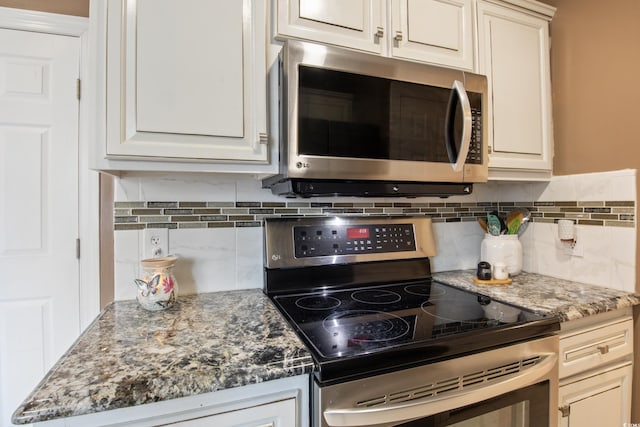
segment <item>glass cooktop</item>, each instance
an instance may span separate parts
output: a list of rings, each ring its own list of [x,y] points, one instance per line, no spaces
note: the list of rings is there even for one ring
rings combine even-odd
[[[341,290],[275,296],[274,300],[307,343],[321,359],[329,359],[351,357],[409,345],[424,344],[433,344],[439,341],[446,341],[447,337],[467,335],[471,332],[490,331],[542,319],[543,315],[502,304],[493,303],[488,297],[481,296],[432,281],[416,282]]]

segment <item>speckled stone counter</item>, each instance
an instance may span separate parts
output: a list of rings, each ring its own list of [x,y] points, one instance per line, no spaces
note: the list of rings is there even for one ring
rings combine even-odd
[[[524,272],[513,277],[513,283],[509,285],[482,285],[473,283],[474,270],[465,270],[436,273],[433,276],[435,280],[461,288],[480,293],[500,301],[523,307],[539,312],[558,316],[561,321],[573,320],[604,312],[640,304],[640,297],[635,294],[608,288],[565,280],[542,275]]]
[[[53,368],[14,414],[13,423],[23,424],[97,412],[183,397],[303,374],[311,372],[313,365],[311,357],[281,316],[259,289],[181,296],[175,306],[163,312],[149,312],[139,307],[136,301],[117,302],[108,306]]]
[[[175,306],[164,312],[147,312],[134,301],[117,302],[107,307],[65,355],[58,362],[15,413],[13,421],[18,425],[98,412],[184,397],[308,373],[314,368],[312,358],[286,322],[259,289],[181,296]],[[481,293],[495,299],[543,313],[557,315],[563,322],[640,303],[640,296],[626,292],[528,273],[515,276],[513,284],[506,286],[477,285],[473,283],[474,270],[434,273],[434,279],[463,289]]]

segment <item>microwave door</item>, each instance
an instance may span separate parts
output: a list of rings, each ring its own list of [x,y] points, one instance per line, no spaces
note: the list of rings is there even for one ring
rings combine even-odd
[[[462,173],[469,150],[471,141],[472,125],[472,117],[471,108],[468,96],[462,82],[455,80],[453,84],[448,104],[446,117],[444,125],[445,127],[445,141],[447,152],[451,166],[456,173]],[[459,145],[456,139],[455,131],[456,123],[456,114],[459,105],[462,112],[462,132],[460,138]]]

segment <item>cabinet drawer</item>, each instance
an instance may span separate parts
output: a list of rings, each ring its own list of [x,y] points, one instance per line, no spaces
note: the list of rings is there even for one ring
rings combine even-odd
[[[560,337],[560,354],[559,377],[563,378],[591,369],[598,367],[633,353],[633,323],[631,317],[599,325],[570,332]]]

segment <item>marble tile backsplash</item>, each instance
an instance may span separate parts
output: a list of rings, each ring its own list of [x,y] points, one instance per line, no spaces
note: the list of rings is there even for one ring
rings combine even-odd
[[[260,187],[260,182],[252,177],[225,175],[181,175],[125,176],[118,179],[114,210],[115,230],[115,299],[135,298],[133,279],[139,276],[143,228],[168,227],[170,252],[179,256],[176,272],[181,294],[262,287],[262,262],[263,257],[261,220],[268,215],[342,215],[359,214],[427,215],[433,218],[438,254],[432,258],[433,271],[473,268],[479,260],[479,249],[483,234],[476,222],[476,217],[485,215],[488,210],[508,211],[514,206],[525,206],[533,210],[534,220],[522,237],[525,271],[632,291],[635,285],[635,169],[612,172],[556,177],[549,182],[520,183],[494,182],[475,185],[473,194],[448,198],[386,199],[341,198],[283,199]],[[558,239],[556,222],[559,217],[576,219],[576,228],[583,250],[582,257],[566,255]]]
[[[578,225],[634,227],[635,221],[635,203],[631,201],[594,201],[476,202],[465,203],[457,202],[280,202],[261,202],[251,201],[233,202],[203,201],[199,202],[187,201],[129,201],[115,202],[114,219],[114,230],[139,230],[147,228],[190,229],[197,228],[261,227],[263,218],[277,216],[380,215],[415,215],[428,216],[435,222],[451,222],[472,221],[486,217],[487,212],[498,211],[503,217],[515,207],[526,207],[531,213],[531,221],[553,223],[560,219],[573,219]]]

